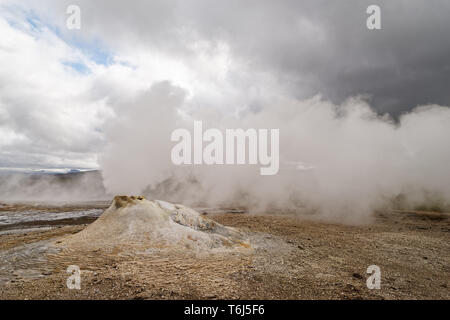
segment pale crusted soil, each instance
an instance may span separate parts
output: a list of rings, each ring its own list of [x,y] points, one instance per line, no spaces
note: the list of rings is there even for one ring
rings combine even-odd
[[[102,248],[90,251],[65,250],[47,254],[44,261],[36,258],[33,252],[21,260],[21,256],[9,263],[16,272],[9,281],[0,286],[0,298],[5,299],[450,299],[450,220],[448,215],[429,213],[385,212],[378,215],[374,224],[366,226],[348,226],[315,222],[289,216],[234,214],[214,214],[209,217],[224,225],[236,227],[247,232],[253,249],[208,253],[195,253],[184,250],[172,250],[137,253],[119,249],[107,252]],[[0,236],[0,251],[13,250],[25,244],[32,245],[38,241],[60,238],[64,235],[82,230],[86,225],[73,225],[42,232]],[[382,270],[381,290],[369,290],[366,286],[366,270],[369,265],[378,265]],[[81,290],[68,290],[66,284],[67,276],[66,269],[69,265],[79,265],[82,271]],[[43,272],[38,279],[26,277],[27,268]],[[4,268],[3,273],[8,272],[9,268]],[[18,268],[25,271],[17,272]]]

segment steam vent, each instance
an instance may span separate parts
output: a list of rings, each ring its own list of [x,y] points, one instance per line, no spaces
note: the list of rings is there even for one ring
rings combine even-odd
[[[223,226],[203,216],[195,210],[181,205],[168,203],[163,201],[150,201],[142,197],[116,196],[110,207],[97,220],[82,231],[58,242],[58,246],[70,248],[100,249],[104,250],[109,248],[116,251],[122,249],[137,250],[173,248],[171,249],[198,250],[245,248],[250,248],[245,241],[242,233],[233,228]]]

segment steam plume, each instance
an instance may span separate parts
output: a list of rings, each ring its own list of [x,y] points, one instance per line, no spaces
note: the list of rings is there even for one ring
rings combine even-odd
[[[387,116],[379,117],[363,97],[350,98],[339,106],[317,97],[302,101],[276,94],[261,102],[255,110],[236,113],[227,112],[219,108],[191,108],[198,100],[187,98],[183,90],[166,82],[155,85],[130,105],[118,111],[119,119],[108,127],[107,134],[110,144],[100,159],[106,191],[115,194],[134,194],[143,193],[147,196],[191,205],[226,206],[235,205],[244,206],[256,211],[279,210],[300,212],[313,212],[320,216],[348,223],[366,222],[373,211],[379,208],[392,205],[392,199],[401,199],[402,206],[411,206],[431,201],[447,206],[450,199],[450,108],[436,105],[421,106],[402,116],[396,121]],[[170,161],[170,152],[173,145],[170,141],[171,131],[179,127],[192,128],[193,120],[202,120],[206,128],[280,128],[280,173],[275,176],[260,176],[258,166],[218,166],[176,167]]]

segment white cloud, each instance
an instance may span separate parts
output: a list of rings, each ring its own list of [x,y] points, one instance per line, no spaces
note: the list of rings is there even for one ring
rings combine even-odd
[[[111,114],[103,96],[92,97],[91,90],[100,77],[109,72],[107,67],[97,65],[76,48],[70,46],[45,25],[40,25],[37,29],[30,24],[24,23],[26,17],[22,11],[2,11],[0,19],[0,99],[0,144],[2,151],[0,166],[58,166],[97,167],[96,155],[103,146],[102,126]],[[66,63],[76,62],[86,66],[92,71],[88,74],[83,74]]]
[[[168,80],[188,93],[183,112],[193,115],[233,118],[251,112],[259,112],[274,95],[296,98],[317,94],[323,88],[325,97],[349,97],[357,87],[366,93],[365,88],[384,91],[382,98],[395,103],[404,98],[410,101],[423,90],[407,90],[408,81],[396,81],[396,77],[386,77],[383,72],[397,71],[405,77],[401,71],[410,56],[398,62],[398,54],[408,47],[406,43],[394,41],[401,31],[407,36],[421,27],[412,24],[411,18],[400,16],[398,21],[386,20],[391,23],[392,34],[375,38],[355,29],[354,24],[364,20],[362,3],[326,6],[326,0],[301,3],[261,1],[256,7],[235,0],[211,7],[208,1],[136,1],[131,4],[121,1],[79,1],[82,11],[82,28],[75,32],[65,29],[66,10],[69,0],[15,1],[3,0],[0,13],[0,124],[2,153],[0,165],[97,166],[96,158],[105,145],[104,125],[112,118],[135,105],[137,99],[156,82]],[[440,90],[448,73],[443,72],[434,83],[425,87],[437,92],[436,97],[445,95],[448,90]],[[426,37],[429,45],[418,53],[420,61],[430,61],[426,56],[436,44],[432,37]],[[415,73],[413,81],[425,81],[434,67],[423,65],[424,77]],[[436,31],[441,31],[443,24],[440,13],[436,19]],[[399,7],[385,5],[386,13],[397,13]],[[446,52],[446,46],[440,45],[439,55]],[[428,8],[423,12],[430,16],[434,11]],[[423,29],[422,37],[434,28]],[[420,103],[401,106],[411,109]],[[418,23],[423,26],[427,20],[420,18]],[[409,9],[418,7],[415,1]],[[392,60],[382,59],[387,54]]]
[[[0,40],[0,125],[2,154],[0,158],[0,166],[27,166],[98,167],[97,156],[105,146],[103,130],[106,123],[124,108],[133,108],[136,99],[154,83],[168,80],[185,90],[190,99],[185,108],[212,107],[227,110],[245,108],[252,93],[243,89],[250,83],[245,65],[237,63],[231,55],[229,45],[197,39],[186,46],[191,53],[182,58],[176,52],[172,54],[147,45],[135,46],[118,45],[113,52],[101,52],[101,43],[93,43],[94,35],[69,35],[66,31],[36,15],[34,10],[17,7],[0,7],[0,32],[2,36]],[[241,82],[237,87],[235,82]]]

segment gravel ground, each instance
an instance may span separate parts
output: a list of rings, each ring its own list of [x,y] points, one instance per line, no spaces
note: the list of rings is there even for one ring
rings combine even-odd
[[[14,231],[0,234],[0,299],[450,299],[450,216],[444,213],[391,211],[377,213],[373,223],[365,226],[353,226],[325,223],[287,215],[252,215],[245,213],[219,213],[215,211],[207,216],[224,225],[237,228],[245,232],[251,244],[251,249],[247,250],[207,253],[173,249],[142,252],[132,252],[117,248],[113,251],[100,248],[91,251],[63,250],[54,250],[51,244],[66,236],[83,230],[93,218],[68,218],[63,221],[42,221],[29,229],[20,231],[19,226],[14,225]],[[68,276],[66,270],[69,265],[78,265],[81,270],[81,290],[68,290],[66,283]],[[366,271],[369,265],[378,265],[381,270],[381,290],[369,290],[365,284],[369,275]]]

